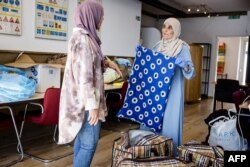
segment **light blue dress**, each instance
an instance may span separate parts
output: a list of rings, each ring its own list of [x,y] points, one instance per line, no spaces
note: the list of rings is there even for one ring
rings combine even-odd
[[[177,150],[177,146],[181,145],[182,143],[183,120],[184,114],[184,77],[187,79],[192,79],[195,75],[195,70],[192,61],[189,49],[189,47],[184,42],[182,50],[180,52],[177,56],[178,57],[182,57],[182,61],[183,60],[187,62],[189,66],[189,71],[187,72],[183,69],[178,66],[176,68],[175,74],[174,74],[168,99],[167,106],[164,113],[163,124],[163,128],[161,134],[172,138],[174,143],[174,152],[176,156]],[[157,51],[160,45],[159,41],[154,48],[152,49],[156,51]],[[146,128],[141,126],[141,129],[148,129]]]

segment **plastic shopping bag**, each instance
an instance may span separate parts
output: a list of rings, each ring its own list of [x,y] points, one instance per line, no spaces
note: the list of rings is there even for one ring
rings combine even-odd
[[[2,66],[0,66],[0,102],[4,102],[17,101],[19,100],[28,98],[34,95],[36,87],[36,81],[25,76],[25,72],[19,69]]]
[[[223,147],[224,150],[234,151],[245,150],[246,145],[245,144],[244,145],[245,141],[239,134],[236,128],[236,122],[237,116],[226,117],[222,116],[222,117],[219,117],[209,122],[209,124],[211,127],[210,135],[208,141],[209,145],[212,146],[219,146]],[[222,119],[220,118],[224,117],[224,119]]]

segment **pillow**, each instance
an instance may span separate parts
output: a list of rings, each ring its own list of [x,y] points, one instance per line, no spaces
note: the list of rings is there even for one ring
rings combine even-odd
[[[147,126],[153,130],[159,132],[162,130],[162,122],[168,96],[170,90],[171,82],[175,69],[175,62],[174,64],[176,58],[163,55],[162,53],[158,53],[142,46],[138,46],[134,64],[131,73],[129,80],[129,84],[125,99],[123,106],[118,113],[117,116],[121,118],[126,118],[131,120],[142,124]]]
[[[104,79],[104,83],[110,83],[118,79],[119,77],[120,79],[120,75],[113,69],[108,67],[108,69],[107,67],[103,75]]]

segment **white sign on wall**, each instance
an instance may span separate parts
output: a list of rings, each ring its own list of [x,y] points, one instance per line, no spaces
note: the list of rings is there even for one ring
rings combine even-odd
[[[35,32],[35,36],[39,38],[55,39],[60,40],[67,40],[67,34],[68,14],[68,0],[36,0],[36,9]]]
[[[21,0],[0,0],[0,33],[16,35],[21,35]]]

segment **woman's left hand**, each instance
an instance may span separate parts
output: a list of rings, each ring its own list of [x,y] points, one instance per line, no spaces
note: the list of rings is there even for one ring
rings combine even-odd
[[[105,66],[109,67],[115,70],[120,76],[121,77],[123,77],[122,73],[119,68],[117,64],[112,61],[108,58],[105,60]]]

